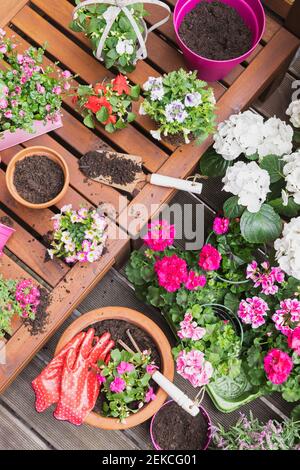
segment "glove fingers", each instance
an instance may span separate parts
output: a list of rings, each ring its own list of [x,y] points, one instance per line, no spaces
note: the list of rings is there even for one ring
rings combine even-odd
[[[85,337],[81,345],[78,356],[77,362],[81,362],[85,360],[89,355],[92,349],[95,334],[95,330],[91,327],[87,332]]]
[[[97,343],[92,350],[90,356],[90,364],[93,364],[98,361],[99,357],[104,349],[108,343],[111,335],[109,334],[111,333],[107,332],[102,335]]]
[[[108,354],[110,359],[110,354],[109,354],[111,350],[114,346],[115,344],[113,340],[110,340],[105,347],[98,358],[98,360],[106,360]]]

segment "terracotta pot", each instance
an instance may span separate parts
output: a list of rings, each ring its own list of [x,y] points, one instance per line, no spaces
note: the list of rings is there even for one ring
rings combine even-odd
[[[57,152],[47,147],[41,146],[36,146],[32,147],[29,147],[22,150],[15,155],[9,163],[6,172],[6,183],[9,191],[12,196],[16,201],[25,206],[31,209],[43,209],[55,205],[58,201],[62,199],[67,191],[69,184],[70,179],[69,172],[67,165],[65,161],[61,155]],[[62,191],[53,199],[47,202],[39,204],[34,204],[27,201],[21,197],[17,191],[13,182],[14,174],[16,163],[22,160],[27,157],[32,156],[41,156],[39,155],[45,156],[59,164],[63,170],[65,182]]]
[[[146,316],[135,310],[123,307],[118,307],[106,307],[89,312],[81,316],[69,326],[62,336],[56,348],[55,355],[78,333],[84,329],[100,321],[109,320],[121,320],[129,322],[145,331],[154,341],[160,354],[162,363],[161,372],[172,382],[174,378],[174,363],[169,342],[162,330],[150,319]],[[153,416],[161,407],[167,398],[167,395],[160,387],[156,394],[156,399],[146,405],[139,411],[136,414],[132,414],[126,419],[126,423],[120,423],[117,418],[104,417],[94,412],[90,413],[85,420],[85,423],[95,427],[110,430],[118,430],[127,429],[139,425]]]

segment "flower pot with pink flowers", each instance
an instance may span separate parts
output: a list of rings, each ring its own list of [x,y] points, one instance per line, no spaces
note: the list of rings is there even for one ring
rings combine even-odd
[[[45,133],[49,132],[62,126],[60,110],[62,103],[62,95],[70,90],[72,75],[68,70],[61,72],[49,66],[43,67],[44,48],[35,49],[31,47],[22,53],[18,52],[17,46],[12,39],[7,37],[5,31],[0,28],[0,59],[4,59],[8,63],[8,67],[0,71],[0,151],[26,141]]]

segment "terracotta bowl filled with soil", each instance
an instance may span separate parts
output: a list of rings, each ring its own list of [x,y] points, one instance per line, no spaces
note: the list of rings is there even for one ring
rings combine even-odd
[[[56,348],[55,355],[78,333],[91,327],[95,329],[97,335],[99,336],[106,331],[110,331],[112,339],[116,342],[116,347],[122,348],[117,343],[117,339],[122,339],[126,344],[130,344],[125,331],[129,328],[140,349],[151,349],[151,356],[162,373],[172,382],[174,378],[174,363],[169,342],[162,330],[151,320],[146,316],[137,311],[132,309],[113,306],[115,307],[105,307],[101,309],[94,310],[83,315],[73,322],[67,329],[62,336]],[[156,395],[156,399],[143,406],[140,411],[132,414],[127,418],[125,423],[121,423],[117,418],[106,417],[101,415],[101,392],[94,410],[85,418],[85,423],[95,427],[110,430],[118,430],[127,429],[138,425],[152,417],[160,408],[167,398],[167,395],[161,388],[157,387],[155,391]]]
[[[200,412],[195,418],[189,414],[176,404],[174,401],[170,400],[164,404],[158,412],[152,417],[150,428],[150,432],[153,445],[156,450],[206,450],[211,440],[212,432],[211,428],[212,424],[208,414],[204,408],[200,406]]]
[[[226,76],[232,68],[246,59],[253,51],[261,39],[265,26],[265,15],[260,0],[178,0],[176,6],[173,18],[178,43],[191,69],[199,71],[199,78],[208,81],[218,80]]]
[[[61,155],[55,151],[49,148],[41,146],[36,146],[24,149],[17,153],[10,162],[7,168],[6,175],[6,181],[9,192],[16,201],[25,206],[32,209],[43,209],[55,205],[58,201],[64,197],[69,185],[69,171],[66,163]]]

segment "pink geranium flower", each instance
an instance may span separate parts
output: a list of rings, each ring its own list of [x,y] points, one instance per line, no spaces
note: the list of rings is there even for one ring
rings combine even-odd
[[[226,233],[228,232],[230,220],[227,218],[216,217],[214,220],[213,225],[213,230],[217,235],[221,235]]]
[[[120,377],[117,377],[111,382],[110,386],[110,390],[115,393],[121,393],[126,387],[126,383],[124,379]]]
[[[203,352],[196,350],[192,350],[188,352],[184,350],[178,354],[176,363],[177,371],[182,377],[186,379],[195,387],[199,387],[208,384],[210,379],[213,374],[213,368],[210,362],[205,360]]]
[[[294,330],[289,332],[288,337],[288,346],[292,349],[299,355],[300,355],[300,327],[298,327]]]
[[[143,239],[145,244],[152,250],[157,251],[164,251],[167,247],[172,246],[175,236],[175,229],[174,225],[169,225],[167,221],[163,220],[161,221],[157,220],[148,224],[148,231],[146,235]]]
[[[146,367],[146,372],[151,375],[159,368],[156,365],[152,364],[148,364]]]
[[[0,109],[6,109],[8,106],[8,102],[6,98],[1,98],[0,101]]]
[[[268,262],[264,262],[261,264],[262,270],[261,270],[256,261],[252,261],[252,263],[247,266],[246,275],[247,279],[251,279],[254,283],[254,287],[261,287],[261,292],[267,295],[273,295],[277,293],[279,289],[278,285],[275,283],[281,284],[284,280],[284,274],[282,270],[278,267],[270,267]]]
[[[272,316],[272,320],[274,321],[276,329],[282,332],[286,336],[293,330],[300,325],[300,302],[296,299],[286,299],[280,302],[280,309],[276,310],[275,314]]]
[[[206,329],[198,326],[196,322],[194,321],[193,320],[192,314],[188,313],[186,313],[182,322],[180,322],[180,329],[177,334],[180,339],[191,339],[195,341],[198,340],[202,339],[206,332]]]
[[[99,383],[102,384],[106,382],[106,377],[102,376],[104,375],[98,374],[97,373],[97,378]]]
[[[149,387],[148,391],[146,393],[145,398],[145,402],[148,403],[151,401],[155,400],[156,398],[156,396],[154,392],[152,387]]]
[[[190,271],[188,275],[188,278],[185,284],[185,287],[189,290],[197,290],[199,286],[200,287],[204,287],[206,283],[206,277],[203,275],[196,275],[198,274],[193,271]]]
[[[252,298],[248,298],[240,302],[237,314],[245,324],[250,324],[254,329],[257,328],[265,323],[265,317],[269,309],[268,305],[264,300],[256,296]]]
[[[123,361],[121,361],[119,365],[117,367],[117,372],[121,375],[125,373],[128,373],[133,371],[134,369],[134,365],[130,363]]]
[[[157,260],[154,266],[154,268],[158,278],[159,285],[169,292],[174,292],[180,289],[181,285],[186,282],[188,278],[187,269],[187,265],[186,261],[180,258],[175,254],[169,257],[165,255],[161,260]]]
[[[278,349],[273,349],[265,356],[264,361],[264,367],[268,380],[277,385],[284,383],[288,378],[290,374],[293,367],[293,362],[291,358],[290,358],[288,354]]]
[[[209,244],[205,244],[202,248],[200,252],[199,259],[199,266],[203,269],[207,271],[217,270],[220,266],[221,260],[222,259],[221,255],[216,248]]]

